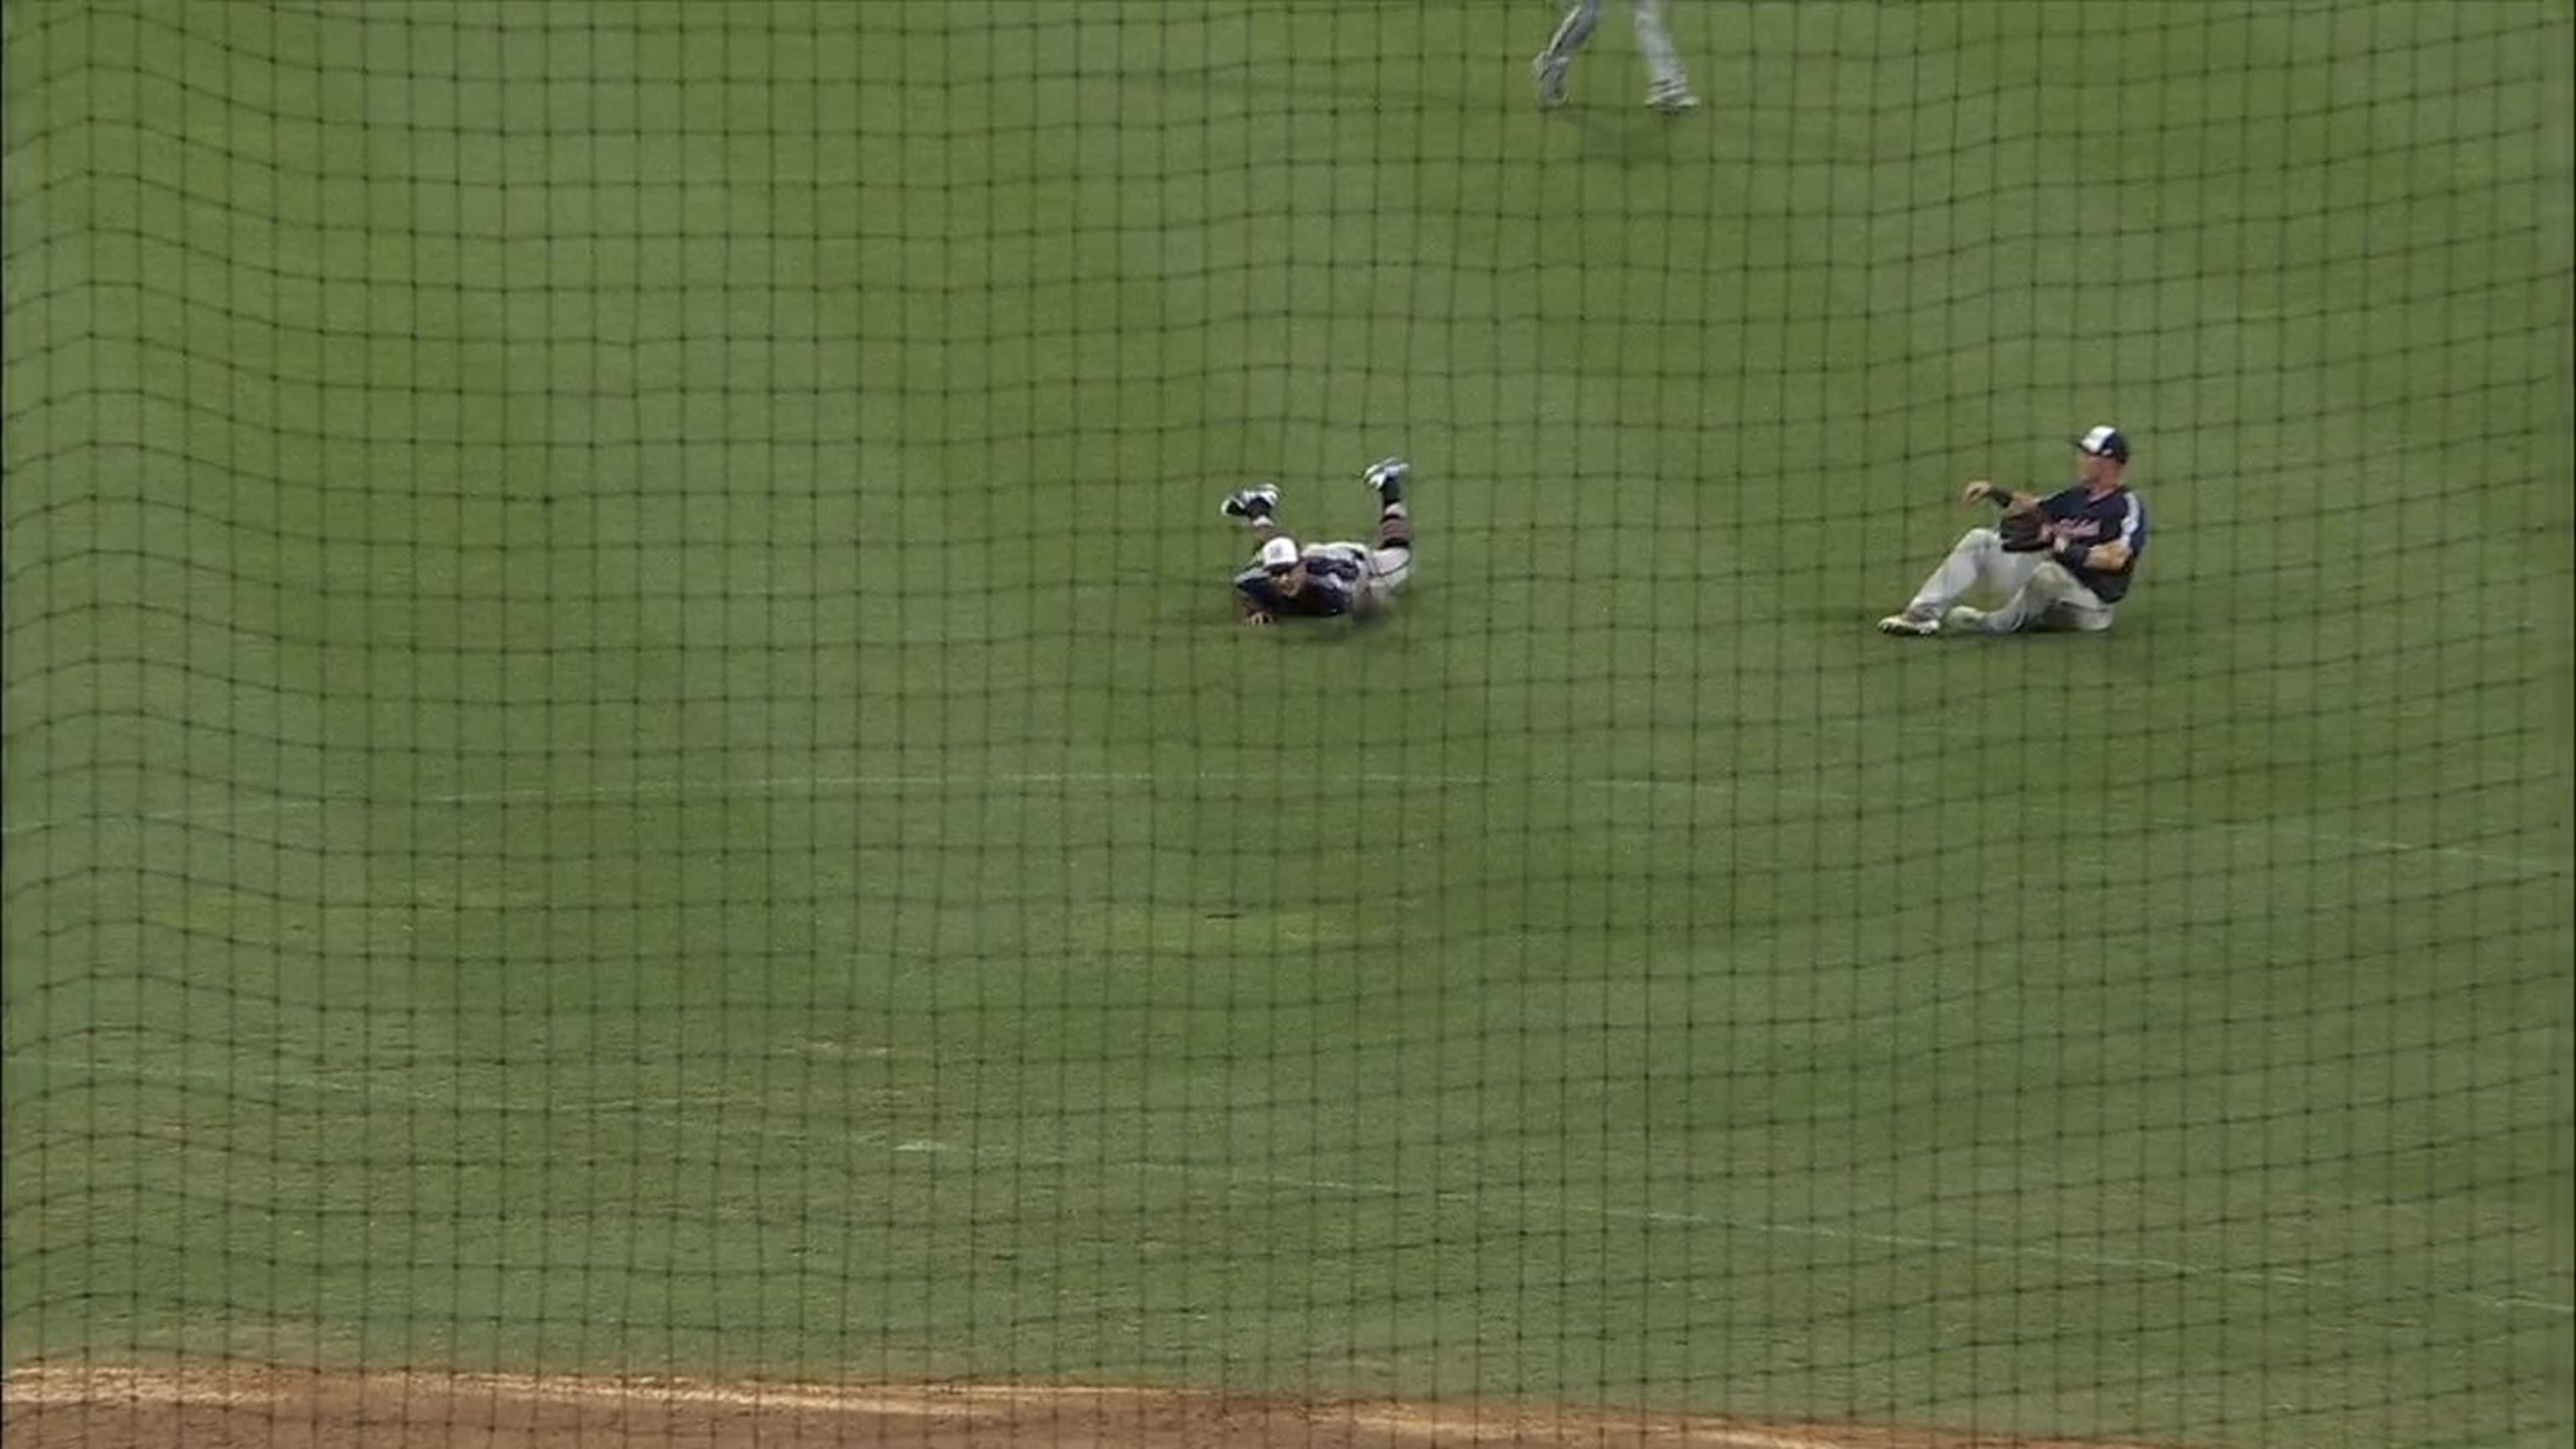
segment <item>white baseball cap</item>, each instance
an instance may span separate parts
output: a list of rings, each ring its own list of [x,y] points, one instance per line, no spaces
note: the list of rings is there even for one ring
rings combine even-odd
[[[2125,435],[2113,426],[2105,424],[2093,427],[2086,433],[2071,439],[2074,446],[2085,454],[2108,458],[2125,465],[2130,455],[2130,445]]]
[[[1259,556],[1259,561],[1266,570],[1273,572],[1284,572],[1296,565],[1300,558],[1300,549],[1293,539],[1283,536],[1275,536],[1264,543]]]

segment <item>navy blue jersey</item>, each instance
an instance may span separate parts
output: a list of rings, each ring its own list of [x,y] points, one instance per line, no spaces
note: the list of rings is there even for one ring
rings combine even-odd
[[[1342,555],[1309,553],[1304,559],[1306,577],[1303,587],[1294,594],[1285,593],[1265,570],[1257,565],[1241,571],[1234,579],[1234,587],[1251,601],[1253,607],[1277,617],[1334,617],[1352,613],[1361,582],[1363,564]]]
[[[2080,483],[2045,498],[2038,507],[2054,522],[2059,545],[2050,554],[2105,603],[2116,602],[2125,595],[2148,540],[2147,512],[2136,494],[2124,486],[2095,497]],[[2119,571],[2099,571],[2084,567],[2070,557],[2089,548],[2111,542],[2125,543],[2130,555],[2128,565]]]

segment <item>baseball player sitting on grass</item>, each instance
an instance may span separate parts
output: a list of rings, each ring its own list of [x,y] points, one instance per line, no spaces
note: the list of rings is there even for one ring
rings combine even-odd
[[[1256,562],[1233,577],[1238,616],[1248,626],[1266,626],[1283,617],[1327,618],[1347,615],[1362,620],[1381,615],[1410,576],[1412,531],[1402,494],[1410,466],[1391,457],[1372,465],[1363,476],[1381,502],[1375,545],[1352,542],[1319,543],[1302,548],[1279,529],[1279,488],[1267,485],[1227,496],[1220,511],[1226,516],[1241,519],[1262,542]]]
[[[2048,628],[2098,633],[2111,627],[2115,606],[2127,593],[2149,537],[2145,505],[2123,482],[2131,447],[2121,432],[2105,424],[2072,440],[2080,455],[2079,481],[2047,497],[2009,491],[1982,479],[1966,485],[1963,502],[1991,501],[2004,511],[1996,529],[1970,528],[1902,611],[1879,620],[1878,630],[1895,635],[1928,636],[1949,628],[1997,635]],[[2003,606],[1990,612],[1956,602],[1981,582],[2007,597]]]

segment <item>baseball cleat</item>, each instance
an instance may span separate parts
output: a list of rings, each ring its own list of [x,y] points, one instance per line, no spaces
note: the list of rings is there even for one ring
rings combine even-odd
[[[1257,488],[1244,490],[1228,495],[1221,505],[1221,515],[1228,517],[1255,520],[1272,517],[1276,512],[1280,494],[1277,486],[1264,486]]]
[[[1884,617],[1876,624],[1879,631],[1890,635],[1927,636],[1937,634],[1942,626],[1938,619],[1909,611]]]
[[[1651,90],[1647,99],[1648,106],[1662,113],[1674,115],[1684,114],[1695,110],[1700,102],[1684,83],[1658,84]]]
[[[1378,494],[1383,504],[1400,502],[1403,486],[1409,476],[1409,464],[1397,457],[1389,457],[1371,465],[1363,476],[1368,486]]]
[[[1562,106],[1567,98],[1567,79],[1570,68],[1570,59],[1556,57],[1543,53],[1532,60],[1531,69],[1537,107],[1542,110],[1551,110]]]

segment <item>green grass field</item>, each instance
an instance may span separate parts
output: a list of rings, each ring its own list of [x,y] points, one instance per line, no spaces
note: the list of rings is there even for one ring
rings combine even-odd
[[[7,11],[7,1361],[150,1358],[1207,1385],[1296,1393],[1472,1396],[2251,1445],[2558,1444],[2570,1427],[2571,655],[2568,5],[1674,5],[1706,108],[1678,124],[1648,115],[1619,6],[1557,116],[1526,104],[1552,4],[142,4]],[[2130,430],[2157,532],[2135,600],[2107,638],[1897,643],[1870,633],[1966,522],[1960,480],[2061,478],[2065,433],[2108,418]],[[1227,622],[1222,491],[1280,477],[1301,530],[1363,529],[1362,464],[1401,451],[1419,466],[1420,577],[1391,627],[1244,632]]]

